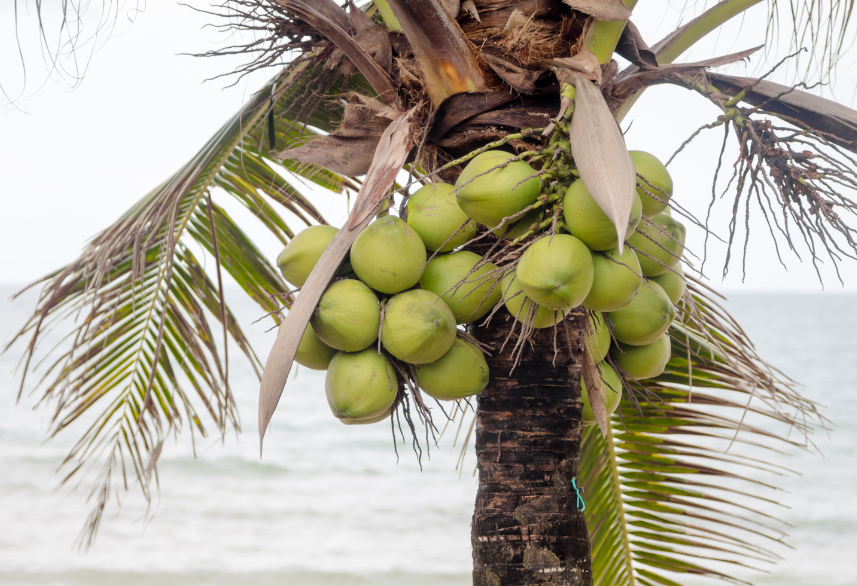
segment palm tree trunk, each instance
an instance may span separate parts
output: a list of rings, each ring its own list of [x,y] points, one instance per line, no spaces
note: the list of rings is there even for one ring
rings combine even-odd
[[[552,328],[535,331],[531,345],[527,343],[519,364],[512,373],[514,335],[503,351],[488,357],[492,378],[488,388],[478,397],[476,440],[479,480],[471,537],[474,563],[473,586],[511,586],[541,584],[560,584],[572,586],[590,586],[592,582],[589,536],[584,515],[577,507],[577,495],[571,483],[577,474],[582,432],[579,352],[582,347],[585,313],[575,309],[555,333]],[[498,315],[491,326],[474,330],[481,341],[500,349],[511,325]]]

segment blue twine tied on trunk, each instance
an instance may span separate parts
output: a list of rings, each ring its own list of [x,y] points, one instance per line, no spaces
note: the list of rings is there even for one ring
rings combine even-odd
[[[576,494],[576,504],[579,511],[585,511],[585,503],[581,493],[583,490],[583,488],[579,488],[576,483],[576,479],[572,477],[572,485],[574,490]]]

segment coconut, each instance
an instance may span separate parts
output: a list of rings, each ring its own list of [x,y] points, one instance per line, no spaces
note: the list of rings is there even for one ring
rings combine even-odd
[[[451,348],[456,336],[456,322],[452,311],[438,295],[428,290],[416,289],[395,295],[387,302],[381,333],[382,344],[392,355],[401,360],[413,364],[426,364],[439,359]]]
[[[336,227],[325,225],[317,225],[308,227],[296,234],[279,255],[276,262],[284,278],[295,287],[302,287],[310,273],[317,263],[322,254],[338,231]]]
[[[508,161],[515,156],[503,151],[490,150],[480,154],[470,161],[460,175],[455,185],[459,207],[471,218],[492,228],[496,226],[505,218],[517,214],[536,201],[541,188],[541,183],[533,168],[523,161]]]
[[[671,301],[675,304],[682,298],[686,289],[686,282],[683,269],[681,263],[677,263],[671,270],[667,271],[661,275],[649,279],[659,284],[667,294]]]
[[[636,173],[643,177],[645,181],[638,176],[637,181],[637,192],[641,197],[643,216],[650,217],[662,212],[666,208],[673,191],[673,185],[672,178],[663,164],[655,156],[643,151],[628,151],[634,164]]]
[[[634,247],[638,252],[638,258],[643,274],[649,277],[657,276],[666,273],[671,268],[677,265],[683,253],[686,233],[685,226],[667,214],[658,214],[641,223],[634,234],[628,240],[628,244]]]
[[[564,310],[580,305],[589,293],[593,280],[594,270],[590,251],[583,242],[573,236],[566,234],[554,234],[540,239],[530,246],[523,254],[517,266],[516,275],[521,288],[528,297],[541,306],[549,309]]]
[[[489,379],[489,369],[483,354],[477,347],[456,337],[451,348],[440,359],[428,364],[417,365],[415,369],[417,382],[422,390],[432,397],[439,400],[454,400],[478,394],[487,387]]]
[[[594,250],[608,250],[619,246],[616,228],[610,219],[601,209],[589,192],[582,180],[575,180],[567,191],[563,201],[563,211],[565,220],[571,234],[583,241],[588,247]],[[635,195],[631,210],[628,227],[625,234],[626,239],[632,234],[639,223],[642,216],[642,204],[639,196]]]
[[[377,423],[386,420],[391,414],[393,410],[392,407],[380,415],[376,416],[359,419],[352,419],[342,418],[344,419],[336,418],[342,423],[348,425],[364,425]]]
[[[569,310],[556,311],[537,305],[523,293],[514,272],[505,275],[501,283],[501,293],[506,309],[519,321],[525,323],[532,318],[532,327],[538,329],[553,326],[561,321],[567,314]]]
[[[380,322],[380,312],[379,301],[375,293],[362,282],[352,279],[343,279],[330,285],[321,298],[311,318],[311,326],[322,342],[335,349],[348,352],[355,352],[365,349],[377,339]]]
[[[415,192],[408,201],[408,208],[407,224],[415,230],[422,240],[427,250],[431,251],[448,252],[470,240],[475,235],[476,225],[458,206],[453,186],[445,183],[437,183],[424,186]],[[466,222],[465,227],[459,229]]]
[[[591,312],[589,319],[593,330],[585,335],[585,346],[588,353],[593,362],[596,363],[603,361],[609,351],[612,338],[608,327],[601,312]]]
[[[466,323],[474,321],[484,316],[501,300],[500,273],[490,274],[498,268],[494,264],[487,262],[471,273],[474,266],[482,260],[481,256],[469,251],[460,251],[443,255],[439,255],[429,262],[420,280],[420,287],[441,296],[453,313],[457,323]],[[453,288],[462,280],[467,281],[456,290]]]
[[[597,367],[602,376],[601,385],[601,391],[604,397],[605,409],[608,416],[612,415],[618,407],[622,397],[622,383],[618,375],[612,366],[605,362],[601,362]],[[582,415],[584,425],[591,425],[596,423],[596,419],[589,400],[585,383],[582,376],[580,381],[583,406]]]
[[[642,287],[631,303],[623,309],[608,314],[608,318],[612,325],[613,336],[620,342],[631,345],[640,346],[653,343],[659,337],[666,332],[676,315],[675,307],[659,284],[650,281]]]
[[[396,216],[385,216],[374,221],[357,237],[351,248],[351,264],[357,277],[372,288],[383,293],[394,294],[414,286],[419,280],[426,258],[425,246],[416,231]]]
[[[506,225],[501,228],[493,230],[494,234],[507,240],[512,241],[528,232],[533,226],[542,220],[543,210],[542,208],[530,210],[519,219],[510,225]]]
[[[331,360],[338,351],[320,340],[312,327],[308,325],[302,337],[295,355],[295,361],[299,364],[307,368],[314,370],[326,370]]]
[[[399,388],[395,370],[388,360],[374,348],[368,348],[360,352],[353,353],[339,352],[331,360],[325,380],[326,397],[334,416],[341,420],[364,420],[380,416],[388,412],[395,400]]]
[[[637,293],[643,283],[642,274],[637,256],[634,251],[626,247],[620,255],[617,247],[603,252],[592,252],[592,260],[594,268],[594,277],[592,286],[589,293],[583,302],[584,307],[596,311],[609,312],[618,310],[628,305]]]
[[[663,372],[671,356],[671,341],[669,335],[663,334],[652,343],[641,346],[633,346],[620,343],[618,349],[614,349],[614,356],[620,368],[637,380],[641,380],[658,376]]]

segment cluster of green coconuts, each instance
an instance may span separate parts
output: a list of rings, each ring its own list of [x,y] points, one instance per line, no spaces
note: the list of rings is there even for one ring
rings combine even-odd
[[[672,194],[672,180],[663,165],[653,156],[640,150],[630,152],[639,178],[625,243],[620,255],[615,227],[579,179],[570,183],[561,201],[564,222],[554,234],[545,234],[527,247],[515,267],[503,272],[474,252],[458,249],[476,235],[476,223],[484,224],[502,238],[512,241],[544,224],[546,209],[537,207],[509,226],[497,226],[541,200],[542,183],[530,165],[503,151],[486,151],[470,160],[454,185],[439,183],[423,186],[408,199],[407,221],[389,215],[378,218],[357,237],[335,280],[323,294],[300,343],[295,360],[309,369],[327,370],[325,390],[333,414],[346,425],[384,421],[394,407],[399,386],[396,370],[385,353],[405,363],[421,389],[436,400],[456,400],[480,393],[488,385],[489,371],[482,351],[459,335],[458,326],[481,319],[502,303],[511,315],[531,328],[553,327],[573,308],[581,305],[590,310],[591,331],[586,335],[586,349],[602,375],[606,409],[611,414],[620,403],[622,386],[619,375],[605,359],[610,352],[622,371],[638,380],[660,375],[671,357],[671,343],[667,332],[686,286],[679,260],[684,249],[685,227],[671,217],[666,202]],[[298,233],[276,260],[287,282],[300,288],[338,229],[316,225]],[[596,422],[583,383],[584,423]],[[377,351],[379,334],[384,353]]]

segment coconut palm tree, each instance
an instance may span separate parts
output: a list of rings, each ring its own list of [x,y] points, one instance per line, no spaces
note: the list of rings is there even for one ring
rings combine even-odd
[[[650,47],[633,24],[633,11],[661,9],[635,0],[379,0],[362,7],[325,0],[233,0],[224,7],[233,25],[262,35],[251,45],[227,49],[253,56],[241,74],[288,59],[288,63],[178,171],[90,242],[78,259],[42,280],[38,307],[17,337],[27,338],[24,378],[47,328],[73,323],[66,343],[39,385],[42,401],[53,405],[53,435],[90,415],[84,430],[66,461],[69,478],[95,463],[94,506],[82,540],[91,543],[115,484],[135,478],[148,499],[164,438],[184,426],[202,435],[237,425],[228,375],[228,339],[239,349],[260,375],[259,427],[262,440],[313,310],[354,240],[375,217],[403,204],[415,187],[438,180],[455,181],[469,161],[488,149],[502,149],[531,164],[544,187],[539,201],[502,221],[501,228],[536,210],[512,243],[483,228],[467,246],[511,271],[530,242],[562,229],[559,190],[580,176],[619,234],[624,234],[635,186],[657,199],[665,193],[636,175],[617,125],[648,86],[675,83],[710,101],[716,115],[709,126],[739,139],[732,179],[735,202],[730,247],[744,206],[757,202],[774,234],[792,250],[805,244],[813,259],[853,257],[857,246],[844,217],[855,207],[842,193],[856,185],[857,112],[794,87],[713,73],[712,68],[750,57],[755,49],[693,63],[676,63],[693,44],[762,0],[722,0]],[[662,375],[643,380],[623,375],[624,397],[618,413],[609,414],[599,391],[588,393],[596,425],[584,426],[581,386],[602,387],[587,336],[593,334],[588,312],[579,306],[544,330],[499,313],[484,325],[469,324],[466,334],[485,350],[492,375],[470,418],[464,401],[449,411],[476,446],[480,480],[472,526],[474,584],[678,584],[686,574],[733,580],[729,568],[777,559],[768,546],[781,536],[749,508],[731,504],[755,499],[756,471],[771,469],[743,448],[773,449],[771,440],[802,448],[820,415],[786,378],[757,355],[749,339],[702,280],[689,275],[669,331],[672,355]],[[298,292],[290,291],[275,267],[217,201],[234,197],[285,245],[296,235],[280,214],[285,209],[307,225],[326,222],[298,189],[299,184],[357,196],[351,214]],[[853,3],[808,7],[796,2],[795,40],[818,48],[815,64],[831,70],[844,41]],[[263,367],[222,295],[225,272],[279,325],[278,341]],[[411,425],[438,426],[411,372],[402,366],[397,406]],[[674,213],[707,228],[682,209],[680,196],[670,203]],[[199,246],[217,262],[210,272],[193,250]],[[620,70],[615,55],[631,64]]]

